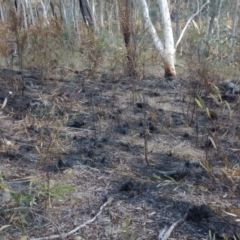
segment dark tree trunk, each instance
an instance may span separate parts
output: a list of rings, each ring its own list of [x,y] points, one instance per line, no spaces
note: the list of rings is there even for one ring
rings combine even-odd
[[[134,40],[134,30],[133,26],[134,22],[134,1],[132,0],[118,0],[119,10],[120,23],[125,45],[127,52],[127,67],[128,73],[131,77],[136,75],[136,48]]]
[[[80,8],[84,21],[87,27],[89,27],[93,29],[94,28],[94,24],[92,11],[88,2],[88,0],[79,0]]]
[[[54,18],[57,19],[57,16],[55,12],[55,8],[53,3],[51,2],[50,1],[50,5],[52,13]]]

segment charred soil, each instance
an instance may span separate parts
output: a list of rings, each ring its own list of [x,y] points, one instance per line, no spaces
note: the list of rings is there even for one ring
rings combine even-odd
[[[186,78],[163,79],[153,76],[137,79],[124,76],[114,76],[106,74],[96,74],[92,76],[84,72],[75,71],[64,75],[55,75],[50,78],[42,80],[39,71],[26,71],[22,73],[5,69],[0,71],[0,100],[8,99],[6,106],[1,110],[1,171],[4,182],[16,192],[23,193],[29,190],[30,182],[35,179],[32,189],[42,181],[48,181],[50,185],[59,184],[73,186],[75,191],[66,193],[67,199],[63,201],[56,198],[51,198],[51,204],[36,194],[34,203],[23,211],[24,225],[20,220],[16,208],[23,208],[24,204],[16,206],[6,195],[4,188],[0,189],[1,201],[0,226],[9,226],[0,230],[1,239],[17,239],[26,234],[30,239],[66,233],[95,216],[104,203],[112,199],[95,221],[71,235],[67,239],[98,239],[158,239],[159,232],[181,219],[184,221],[172,231],[170,239],[209,239],[210,235],[215,235],[215,239],[240,239],[240,205],[239,200],[240,192],[239,181],[240,175],[239,148],[239,112],[233,111],[230,122],[225,121],[227,117],[225,109],[221,109],[206,95],[201,98],[216,112],[217,120],[209,120],[204,111],[188,101],[191,88]],[[229,103],[232,109],[237,108],[238,95]],[[150,165],[145,162],[146,157]]]

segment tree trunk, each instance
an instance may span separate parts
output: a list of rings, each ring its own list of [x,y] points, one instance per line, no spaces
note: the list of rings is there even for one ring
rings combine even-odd
[[[77,8],[78,10],[77,5],[77,0],[73,0],[73,9],[74,7],[73,11],[73,15],[74,29],[76,33],[78,39],[80,39],[80,33],[78,23],[78,13]]]
[[[99,21],[100,25],[99,28],[101,31],[104,27],[104,11],[105,1],[103,0],[99,0],[99,6],[98,4],[99,8],[98,10],[99,14]]]
[[[118,32],[122,31],[121,30],[120,22],[119,11],[119,6],[117,2],[119,0],[114,0],[116,1],[115,6],[116,4],[116,10],[115,8],[116,13],[116,17],[117,25]]]
[[[239,4],[239,0],[235,0],[234,10],[235,9],[233,16],[233,23],[232,30],[231,45],[233,46],[235,41],[236,35],[236,29],[238,21],[238,12]]]
[[[4,23],[5,20],[3,6],[3,2],[0,3],[0,7],[1,21],[3,21]]]
[[[63,18],[66,25],[67,25],[67,17],[66,8],[64,0],[61,0],[61,12],[63,13],[63,17],[61,18]]]
[[[136,75],[136,55],[134,39],[133,32],[133,21],[134,23],[133,16],[133,10],[134,12],[133,5],[133,0],[119,0],[118,2],[120,21],[121,29],[123,36],[125,45],[127,52],[127,63],[128,73],[131,77]]]
[[[46,7],[43,2],[43,0],[40,0],[41,5],[43,10],[43,15],[44,23],[47,25],[49,25],[49,23],[47,15],[47,11]]]
[[[164,51],[164,59],[165,77],[167,77],[176,76],[175,65],[174,67],[175,59],[175,50],[174,43],[173,32],[172,27],[170,14],[168,6],[168,2],[165,0],[158,0],[158,4],[159,6],[162,19],[163,28],[164,32],[164,38],[165,42]]]
[[[208,22],[209,20],[208,24],[207,33],[206,31],[207,35],[207,40],[208,42],[211,38],[213,30],[214,24],[214,20],[217,15],[218,12],[219,0],[215,0],[213,1],[214,0],[210,1],[210,4],[208,8]]]
[[[95,28],[98,33],[98,31],[96,23],[96,13],[95,4],[95,0],[92,0],[92,5],[91,3],[92,7],[92,15]]]
[[[217,32],[217,36],[216,51],[218,55],[219,53],[219,49],[220,33],[220,26],[219,21],[220,23],[221,12],[222,4],[224,0],[220,0],[218,8],[217,21],[216,20]]]
[[[28,1],[28,6],[30,13],[31,24],[34,26],[35,24],[35,19],[33,13],[32,2],[30,1]]]
[[[23,10],[24,25],[25,29],[29,28],[28,27],[27,18],[25,5],[25,1],[21,1],[22,10]]]
[[[181,30],[180,15],[181,0],[177,0],[176,13],[176,39],[179,39]],[[180,49],[177,51],[180,57],[182,57],[182,45],[180,45]]]
[[[108,22],[108,30],[110,35],[113,35],[112,28],[112,22],[113,10],[114,6],[115,5],[111,4],[110,9],[107,16]]]
[[[87,27],[91,28],[90,29],[94,30],[94,23],[92,11],[89,4],[88,0],[79,0],[80,9],[85,23]]]
[[[159,52],[164,64],[165,76],[166,77],[176,76],[175,63],[175,50],[173,36],[171,22],[168,5],[167,4],[167,0],[158,0],[159,5],[161,12],[164,30],[165,46],[163,46],[163,45],[150,18],[147,4],[145,0],[138,0],[141,6],[143,15],[144,22],[151,35],[153,42],[155,46],[158,51]]]

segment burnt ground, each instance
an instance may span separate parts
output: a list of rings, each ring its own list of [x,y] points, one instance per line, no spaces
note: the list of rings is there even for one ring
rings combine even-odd
[[[153,76],[133,80],[129,77],[99,74],[89,77],[86,72],[60,72],[42,81],[40,71],[23,71],[25,88],[22,92],[21,72],[4,69],[0,72],[0,99],[2,103],[10,90],[13,92],[6,105],[1,111],[1,164],[0,169],[5,184],[21,196],[32,196],[31,204],[24,199],[12,200],[2,180],[1,185],[0,233],[1,239],[18,239],[24,235],[34,238],[66,233],[94,217],[105,202],[112,199],[95,221],[67,237],[57,239],[157,239],[160,231],[171,226],[174,222],[183,219],[183,223],[175,227],[169,239],[207,239],[215,234],[215,239],[240,239],[240,192],[239,181],[240,171],[238,123],[239,125],[238,96],[228,99],[233,112],[230,121],[227,121],[228,108],[217,106],[207,93],[206,86],[193,84],[190,79],[163,79]],[[59,184],[73,186],[75,191],[66,191],[67,200],[52,198],[49,202],[40,194],[39,186],[48,180],[50,187]],[[214,116],[210,119],[192,100],[197,88],[206,104],[211,107]],[[144,141],[147,145],[148,165],[145,160],[145,148]],[[216,137],[213,144],[207,137]]]

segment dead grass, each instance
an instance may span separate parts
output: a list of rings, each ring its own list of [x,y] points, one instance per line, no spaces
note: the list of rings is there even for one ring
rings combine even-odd
[[[179,80],[167,83],[157,78],[144,78],[138,81],[134,87],[128,78],[121,78],[113,85],[110,79],[105,75],[85,80],[85,92],[77,89],[82,76],[72,74],[71,79],[58,82],[47,81],[40,95],[37,90],[43,87],[34,82],[31,89],[25,92],[24,100],[20,97],[6,107],[2,113],[5,119],[1,121],[3,132],[2,148],[1,170],[4,181],[15,191],[26,194],[30,187],[29,183],[34,182],[32,193],[35,202],[32,206],[15,204],[17,202],[8,202],[11,197],[2,191],[2,205],[9,210],[0,209],[5,218],[3,225],[12,225],[1,232],[9,239],[15,239],[27,234],[32,239],[43,236],[43,229],[47,229],[46,236],[67,232],[93,218],[107,199],[113,198],[112,202],[107,206],[95,221],[83,228],[72,237],[80,236],[85,239],[156,239],[160,230],[165,226],[173,223],[182,217],[182,213],[192,206],[206,205],[215,210],[216,218],[220,217],[218,212],[221,211],[231,229],[231,234],[236,234],[238,214],[237,207],[239,165],[237,161],[237,152],[228,151],[229,147],[238,149],[233,140],[231,145],[223,145],[223,150],[228,157],[228,169],[226,162],[211,157],[214,150],[209,149],[208,160],[213,168],[213,175],[198,164],[205,156],[204,142],[205,130],[200,131],[198,145],[196,145],[196,130],[194,125],[188,125],[182,112]],[[66,200],[56,198],[46,199],[38,196],[38,187],[43,182],[49,182],[49,189],[60,184],[74,187],[75,192],[64,192]],[[141,136],[143,129],[141,123],[144,117],[142,110],[136,104],[142,102],[142,95],[146,93],[147,126],[154,126],[148,138],[148,157],[150,166],[146,167],[144,159],[144,141]],[[190,239],[199,239],[195,234],[196,228],[190,221],[173,231],[172,237]],[[24,104],[31,99],[32,105],[22,113],[25,117],[20,120],[15,119],[20,113],[15,110],[20,104]],[[20,207],[29,209],[24,221],[33,222],[36,227],[30,224],[24,224],[22,216],[27,212],[13,210]],[[66,126],[74,120],[83,121],[84,125],[80,128]],[[199,230],[203,239],[207,239],[208,232],[200,221]],[[226,211],[237,215],[232,218],[222,212],[228,206]],[[198,119],[203,124],[207,124],[205,116]],[[7,114],[10,109],[14,114],[9,118]],[[213,225],[215,232],[219,232],[218,226]],[[222,224],[223,233],[227,231]],[[223,192],[222,188],[229,190]]]

